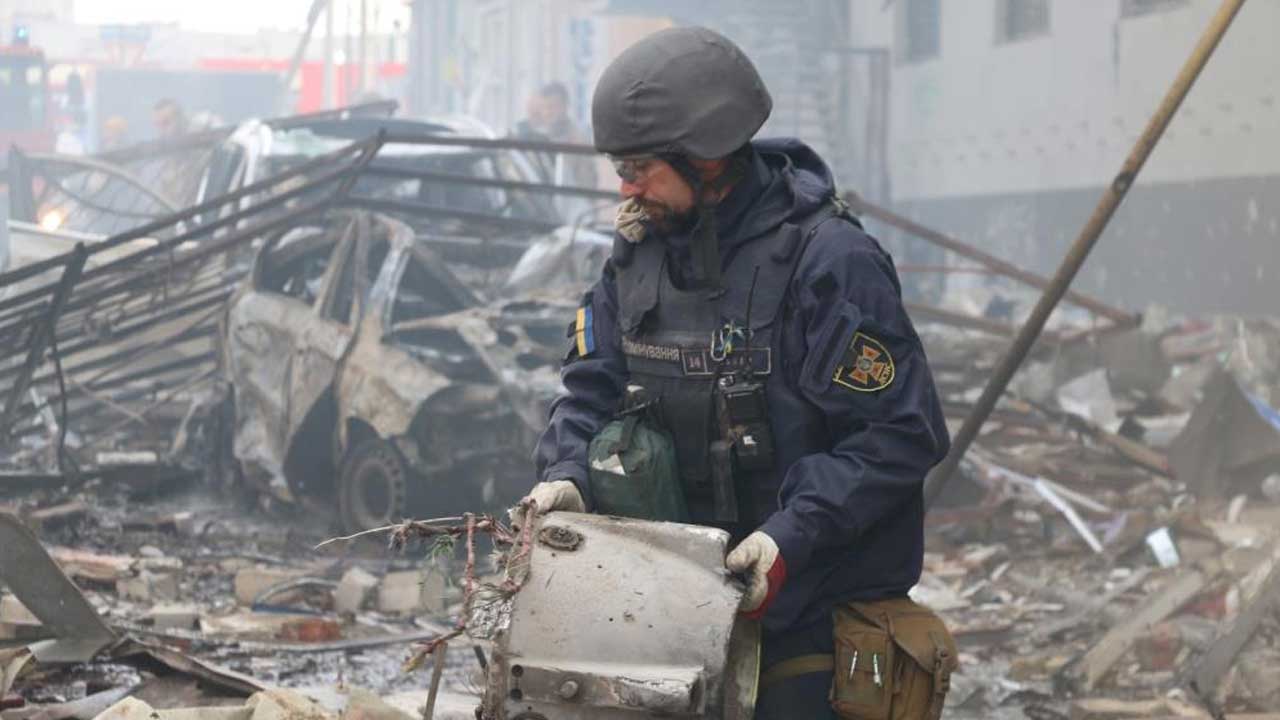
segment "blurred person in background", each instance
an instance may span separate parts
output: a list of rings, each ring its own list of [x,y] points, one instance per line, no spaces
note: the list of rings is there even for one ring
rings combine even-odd
[[[180,104],[172,98],[163,98],[154,105],[152,111],[152,123],[159,139],[171,139],[187,133],[187,120],[185,112]]]
[[[588,133],[574,123],[568,114],[569,102],[568,90],[562,82],[552,82],[543,86],[529,98],[526,108],[527,117],[516,125],[514,136],[521,139],[559,143],[590,144]],[[586,155],[569,156],[547,153],[541,153],[534,157],[545,182],[591,188],[597,187],[597,175],[594,158]]]
[[[118,115],[112,115],[104,121],[100,137],[100,150],[107,151],[116,149],[129,145],[129,129],[127,120],[123,117]]]

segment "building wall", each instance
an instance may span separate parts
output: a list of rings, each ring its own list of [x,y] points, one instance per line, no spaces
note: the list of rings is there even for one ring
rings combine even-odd
[[[995,40],[997,0],[942,1],[941,55],[931,60],[899,64],[895,73],[893,155],[896,159],[895,188],[897,197],[914,199],[1094,186],[1116,170],[1219,4],[1218,0],[1193,0],[1171,3],[1168,10],[1135,17],[1120,17],[1121,0],[1052,0],[1049,33],[1003,44]],[[1280,136],[1280,48],[1271,39],[1280,24],[1280,2],[1248,3],[1167,132],[1141,179],[1145,184],[1280,173],[1280,153],[1256,153],[1257,143]]]
[[[1049,32],[1010,42],[997,41],[997,10],[1010,0],[939,0],[941,31],[937,57],[907,61],[902,16],[908,0],[897,0],[893,9],[879,15],[876,31],[886,38],[885,13],[894,15],[889,40],[895,44],[890,161],[894,204],[911,216],[1045,274],[1053,270],[1120,166],[1219,4],[1218,0],[1169,0],[1160,11],[1133,17],[1121,16],[1125,0],[1049,0]],[[1280,269],[1280,128],[1280,48],[1270,39],[1280,22],[1280,2],[1247,3],[1187,99],[1077,281],[1076,287],[1137,310],[1154,303],[1189,312],[1274,312]]]

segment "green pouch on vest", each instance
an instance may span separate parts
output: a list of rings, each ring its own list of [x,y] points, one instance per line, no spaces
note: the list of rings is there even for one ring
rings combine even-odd
[[[688,515],[676,462],[674,442],[668,433],[652,426],[637,413],[607,424],[589,445],[589,482],[597,513],[659,521],[687,522]]]

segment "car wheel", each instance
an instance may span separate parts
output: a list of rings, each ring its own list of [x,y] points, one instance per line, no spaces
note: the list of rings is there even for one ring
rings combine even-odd
[[[408,516],[408,498],[411,473],[401,455],[390,443],[378,438],[371,438],[361,442],[348,453],[339,476],[338,501],[339,515],[344,531],[354,533],[399,522]]]

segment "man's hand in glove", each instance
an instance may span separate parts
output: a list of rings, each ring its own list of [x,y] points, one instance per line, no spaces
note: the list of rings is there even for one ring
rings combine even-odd
[[[556,480],[537,483],[527,497],[535,501],[538,515],[554,511],[586,512],[585,503],[575,484],[569,480]]]
[[[556,480],[537,483],[532,489],[525,499],[533,500],[536,505],[536,514],[541,515],[554,511],[586,512],[585,503],[575,484],[569,480]],[[521,509],[524,503],[507,511],[514,527],[519,527],[523,517]]]
[[[727,555],[725,562],[727,568],[732,572],[749,574],[748,586],[740,604],[740,612],[750,619],[760,619],[776,596],[786,578],[785,564],[775,541],[767,533],[755,531],[740,543]]]

